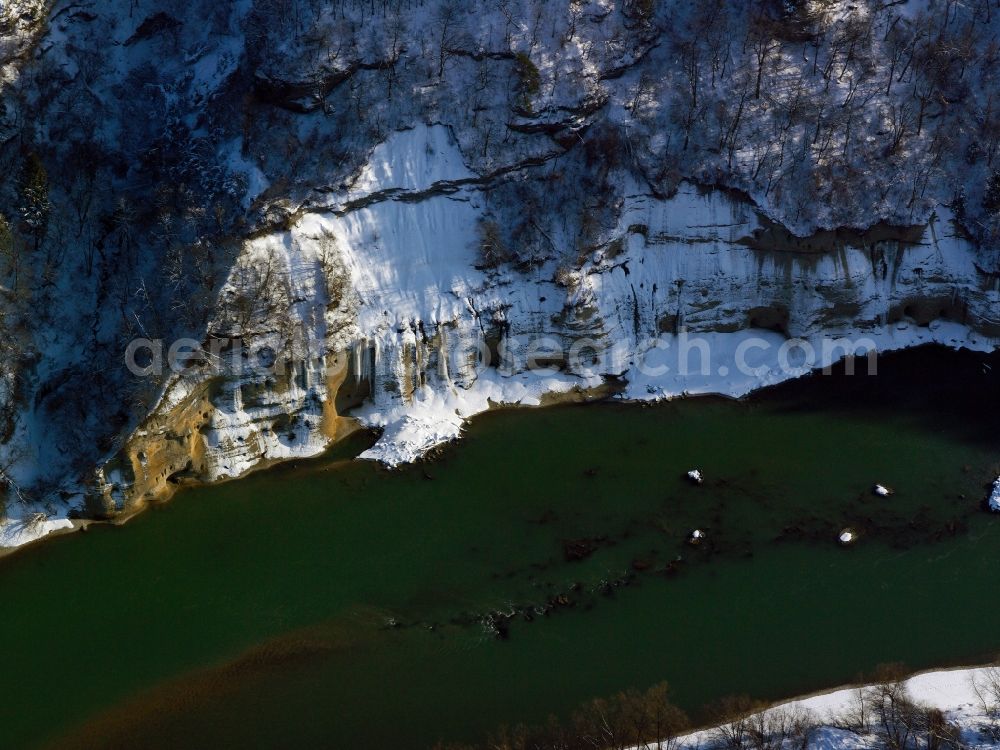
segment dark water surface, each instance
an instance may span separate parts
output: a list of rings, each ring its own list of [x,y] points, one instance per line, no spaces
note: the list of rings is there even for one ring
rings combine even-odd
[[[392,472],[343,457],[362,448],[364,437],[324,458],[272,470],[232,483],[192,490],[118,528],[102,527],[49,541],[0,562],[0,746],[244,747],[427,748],[437,740],[475,740],[502,722],[541,720],[594,696],[669,680],[677,703],[696,714],[700,705],[734,691],[771,699],[843,683],[880,662],[900,660],[915,668],[982,659],[1000,650],[996,591],[1000,565],[1000,520],[981,511],[987,485],[1000,471],[1000,362],[986,372],[984,356],[929,349],[882,358],[879,377],[813,377],[737,402],[701,398],[648,407],[610,405],[496,412],[475,420],[464,440],[432,462]],[[860,543],[843,550],[835,538],[845,525],[860,531]],[[705,529],[707,542],[692,548],[684,540],[692,528]],[[697,465],[707,483],[692,487],[682,475]],[[871,495],[876,480],[897,490],[889,500]]]

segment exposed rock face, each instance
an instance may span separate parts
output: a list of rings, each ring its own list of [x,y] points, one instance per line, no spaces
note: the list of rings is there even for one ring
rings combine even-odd
[[[203,338],[189,341],[192,348],[208,342],[195,359],[178,359],[157,406],[129,439],[125,449],[98,474],[106,512],[124,511],[132,502],[161,496],[182,482],[211,481],[238,476],[250,468],[286,458],[313,455],[352,429],[352,424],[339,415],[335,398],[348,372],[345,359],[350,343],[347,330],[352,324],[352,300],[343,288],[348,276],[341,259],[333,254],[330,239],[322,236],[298,237],[286,232],[248,242],[220,293],[219,305]]]
[[[650,398],[701,392],[740,394],[829,361],[820,336],[866,337],[882,349],[929,341],[987,349],[999,333],[1000,246],[1000,109],[988,103],[1000,80],[994,44],[1000,18],[987,2],[647,2],[498,0],[476,5],[444,1],[250,0],[208,4],[176,0],[86,0],[67,4],[17,0],[0,9],[0,329],[0,477],[8,486],[10,517],[22,521],[31,513],[116,513],[180,483],[233,477],[267,461],[314,454],[358,421],[385,431],[368,456],[393,463],[412,459],[459,432],[463,418],[497,403],[539,403],[555,393]],[[184,336],[211,353],[209,361],[137,376],[125,366],[127,346],[138,338],[171,343]],[[676,356],[696,333],[712,348],[710,372],[682,372]],[[818,350],[813,362],[777,349],[794,336]],[[740,351],[753,367],[743,372],[732,360]],[[647,359],[674,369],[651,375]],[[771,348],[740,349],[752,336]]]

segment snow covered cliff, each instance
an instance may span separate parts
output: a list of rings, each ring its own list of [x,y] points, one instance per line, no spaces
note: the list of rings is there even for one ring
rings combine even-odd
[[[0,369],[0,463],[12,523],[51,516],[118,514],[183,482],[230,478],[269,461],[316,453],[360,422],[384,430],[368,457],[398,464],[459,433],[463,419],[494,404],[614,395],[636,400],[710,391],[738,395],[853,353],[930,341],[991,351],[1000,332],[1000,107],[996,107],[999,13],[989,0],[683,2],[664,0],[488,0],[478,5],[441,0],[243,0],[219,5],[165,0],[20,1],[0,9],[0,156],[8,167],[0,192],[3,365]],[[160,365],[171,344],[186,338],[199,353],[173,369]]]
[[[446,127],[420,125],[397,133],[376,148],[341,205],[300,214],[287,230],[248,241],[222,296],[220,317],[234,317],[227,307],[245,278],[239,269],[276,267],[289,286],[294,337],[274,337],[278,321],[259,320],[263,335],[239,331],[249,355],[234,365],[191,431],[199,454],[194,476],[207,480],[238,475],[265,459],[317,453],[329,442],[331,412],[323,415],[342,387],[363,399],[349,414],[384,433],[366,456],[391,464],[414,460],[430,448],[459,434],[463,419],[501,403],[539,404],[548,394],[590,393],[642,400],[698,393],[740,395],[873,347],[883,351],[926,342],[991,351],[1000,332],[1000,285],[977,268],[975,246],[960,236],[944,209],[922,229],[838,233],[769,249],[769,226],[745,199],[683,183],[674,197],[660,199],[622,173],[627,188],[617,223],[608,240],[569,269],[550,259],[528,273],[482,266],[479,232],[489,200],[489,186],[473,180]],[[200,370],[175,376],[154,419],[184,410],[207,376]],[[273,372],[257,373],[255,352],[305,346],[287,360],[297,374],[276,390]],[[165,476],[188,467],[190,456],[182,451],[178,461],[158,470]],[[129,445],[148,446],[150,434],[144,428]],[[132,473],[149,474],[133,454]],[[735,352],[749,341],[742,365]]]

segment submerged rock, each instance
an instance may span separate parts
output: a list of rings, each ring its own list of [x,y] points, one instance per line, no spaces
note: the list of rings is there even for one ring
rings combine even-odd
[[[595,552],[598,547],[597,540],[586,538],[583,539],[569,540],[564,542],[563,548],[565,560],[569,562],[573,561],[577,561],[585,559]]]

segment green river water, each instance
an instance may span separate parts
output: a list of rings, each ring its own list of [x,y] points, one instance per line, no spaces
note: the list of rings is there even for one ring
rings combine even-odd
[[[613,404],[495,412],[474,421],[465,439],[432,461],[393,472],[350,459],[372,438],[361,435],[324,457],[212,487],[188,490],[126,524],[53,539],[0,561],[0,747],[430,747],[438,740],[477,740],[501,723],[541,720],[591,697],[668,680],[677,703],[691,712],[728,692],[776,698],[847,682],[880,662],[902,661],[913,668],[986,659],[1000,649],[995,591],[1000,565],[1000,519],[981,511],[988,484],[1000,471],[1000,365],[987,372],[983,356],[930,349],[883,358],[878,377],[817,376],[768,391],[742,402],[700,398],[646,407]],[[861,532],[858,545],[841,549],[835,539],[845,525]],[[696,465],[707,475],[703,486],[689,485],[682,475]],[[695,548],[684,541],[691,528],[705,529],[708,541]],[[876,480],[897,490],[888,500],[870,493]]]

